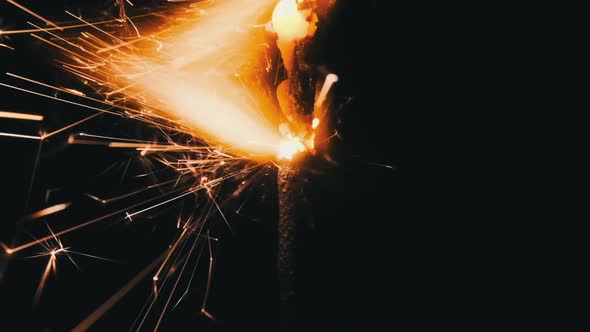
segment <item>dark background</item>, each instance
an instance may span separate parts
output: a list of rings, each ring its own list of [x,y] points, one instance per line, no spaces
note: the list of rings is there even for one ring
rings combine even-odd
[[[337,165],[317,160],[310,165],[311,201],[316,229],[303,229],[306,241],[299,244],[298,288],[300,326],[311,327],[587,327],[582,300],[583,245],[574,218],[566,217],[553,201],[544,201],[540,193],[549,182],[542,171],[522,163],[533,149],[535,138],[527,129],[536,125],[523,112],[527,110],[528,81],[538,76],[536,58],[528,48],[536,36],[536,27],[522,21],[533,14],[530,10],[425,4],[403,5],[382,1],[339,1],[318,32],[319,51],[314,60],[341,76],[336,91],[336,102],[352,98],[335,116],[340,137],[329,146],[330,153]],[[81,259],[81,272],[62,260],[58,275],[51,278],[39,305],[32,310],[31,299],[46,261],[12,260],[1,284],[2,321],[14,321],[25,329],[65,330],[72,327],[164,250],[174,236],[174,212],[169,211],[129,227],[114,221],[63,239],[75,248],[123,262],[116,264]],[[166,316],[162,329],[183,329],[237,327],[276,327],[278,323],[278,298],[274,267],[276,204],[271,170],[261,191],[250,194],[259,198],[244,216],[232,216],[233,234],[219,230],[222,240],[216,248],[215,277],[208,309],[218,320],[212,323],[199,314],[204,273],[195,282],[196,291],[181,306]],[[70,187],[69,197],[98,181],[87,178],[115,162],[128,160],[131,156],[93,148],[64,149],[55,141],[43,155],[34,197],[42,195],[44,188]],[[3,219],[0,240],[9,239],[22,213],[36,144],[3,137],[2,178]],[[31,39],[16,39],[18,57],[0,48],[1,71],[14,71],[52,80],[55,76],[50,57],[29,44]],[[131,325],[151,288],[147,280],[97,323],[96,330],[124,329]],[[0,108],[25,111],[55,107],[54,103],[0,88]],[[142,130],[125,123],[113,124],[113,119],[102,118],[88,126],[116,134]],[[6,25],[23,21],[9,5],[2,3],[0,13]],[[76,212],[85,217],[84,202],[80,202],[65,222],[77,223]],[[63,10],[54,2],[41,11],[50,16]],[[63,2],[67,9],[82,5],[75,2]],[[59,104],[62,114],[75,109]],[[392,165],[391,169],[376,164]]]

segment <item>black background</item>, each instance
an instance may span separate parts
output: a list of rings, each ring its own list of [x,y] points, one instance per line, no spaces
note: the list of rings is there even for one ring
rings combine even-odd
[[[316,230],[305,230],[307,243],[300,243],[299,276],[300,326],[317,327],[579,327],[586,323],[582,299],[583,246],[573,220],[563,215],[553,201],[548,203],[539,197],[548,180],[542,172],[521,163],[534,148],[535,137],[526,130],[535,124],[520,113],[527,109],[528,80],[535,77],[536,59],[527,49],[535,36],[535,27],[521,22],[531,11],[503,8],[436,5],[401,5],[383,1],[340,1],[317,35],[320,48],[315,60],[341,76],[336,90],[337,100],[353,97],[338,113],[340,138],[329,147],[337,165],[318,162],[313,165],[310,194]],[[24,329],[64,330],[73,326],[167,247],[175,232],[165,225],[174,221],[173,212],[159,217],[161,221],[146,221],[130,227],[114,222],[66,239],[71,246],[125,262],[117,265],[85,260],[81,272],[63,262],[58,276],[50,280],[40,305],[31,310],[31,300],[45,261],[12,260],[1,285],[2,321],[13,321]],[[192,329],[210,327],[276,327],[278,315],[274,261],[276,206],[271,173],[264,183],[269,187],[246,217],[233,216],[234,234],[224,233],[218,249],[209,311],[218,319],[212,323],[198,314],[200,295],[195,294],[166,317],[162,329]],[[86,177],[127,156],[98,149],[59,150],[45,152],[36,189],[64,186],[84,188]],[[20,219],[36,144],[1,137],[4,152],[2,157],[3,241],[14,231],[13,221]],[[26,47],[28,39],[20,42],[18,59],[1,48],[2,71],[18,70],[52,80],[51,58]],[[97,323],[96,330],[128,328],[151,288],[147,281]],[[1,88],[0,108],[27,111],[53,104]],[[131,124],[112,124],[112,119],[99,119],[98,126],[111,133],[126,132]],[[41,11],[49,15],[63,10],[55,3]],[[17,14],[2,3],[0,16]],[[76,2],[66,2],[64,6],[77,7]],[[4,22],[19,21],[13,15]],[[375,164],[393,165],[392,170]]]

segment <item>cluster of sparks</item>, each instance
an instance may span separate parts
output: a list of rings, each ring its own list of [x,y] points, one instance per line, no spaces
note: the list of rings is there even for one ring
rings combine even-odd
[[[105,258],[74,251],[62,244],[62,236],[116,217],[131,223],[139,215],[190,196],[205,196],[207,203],[188,217],[178,216],[179,235],[169,248],[77,326],[76,331],[86,330],[142,280],[151,275],[153,291],[135,325],[138,331],[158,304],[160,309],[154,324],[156,330],[180,286],[187,289],[176,301],[176,306],[188,291],[196,266],[203,253],[209,257],[208,286],[211,281],[214,237],[209,232],[210,216],[216,212],[230,227],[217,196],[223,182],[235,178],[241,183],[232,195],[238,196],[277,159],[290,159],[296,154],[314,149],[315,132],[325,115],[325,103],[330,88],[338,79],[336,75],[329,74],[316,99],[316,113],[311,124],[287,125],[273,102],[274,83],[265,79],[274,69],[267,35],[275,30],[272,25],[259,19],[277,4],[277,0],[258,0],[200,1],[178,9],[168,9],[130,17],[126,14],[124,1],[119,1],[119,17],[99,22],[65,11],[75,22],[70,24],[55,23],[13,0],[5,1],[35,18],[29,30],[0,30],[0,47],[14,51],[9,41],[12,35],[26,34],[58,51],[56,61],[60,69],[78,78],[86,90],[53,85],[35,78],[9,72],[0,77],[0,87],[74,106],[89,114],[67,125],[38,133],[0,132],[0,136],[39,141],[39,147],[51,137],[62,139],[71,145],[97,145],[115,149],[135,149],[141,159],[146,157],[175,172],[175,177],[114,197],[106,198],[88,193],[88,197],[102,205],[106,205],[158,189],[159,195],[60,230],[49,230],[49,234],[25,243],[1,244],[7,256],[41,245],[46,251],[29,256],[49,258],[34,298],[38,302],[51,272],[55,273],[57,256],[65,256],[76,266],[73,255],[83,255],[99,259]],[[91,122],[100,115],[120,119],[133,119],[162,133],[151,141],[125,137],[115,137],[75,131],[81,124]],[[9,121],[29,121],[43,123],[45,116],[12,110],[0,110],[0,118]],[[68,209],[72,203],[66,202],[47,207],[24,217],[25,221],[39,220]],[[166,22],[157,26],[143,24],[145,19],[153,16],[166,17]],[[297,0],[283,0],[278,3],[288,10],[297,10]],[[200,311],[212,319],[206,308],[208,287]],[[162,304],[158,303],[164,289],[168,290]],[[188,285],[183,281],[182,275],[190,275]],[[293,21],[292,12],[285,16]],[[297,133],[292,128],[303,128]]]

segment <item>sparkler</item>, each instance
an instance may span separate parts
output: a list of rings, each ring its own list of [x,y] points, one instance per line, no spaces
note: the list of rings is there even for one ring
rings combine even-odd
[[[195,3],[176,16],[178,22],[151,30],[133,22],[148,15],[128,16],[124,1],[118,1],[119,19],[96,22],[66,11],[78,23],[66,25],[54,22],[12,0],[7,2],[45,23],[46,28],[31,23],[32,30],[0,31],[0,36],[25,33],[60,52],[59,64],[62,69],[79,78],[94,94],[55,85],[14,73],[7,73],[0,86],[81,108],[95,113],[55,130],[34,135],[6,132],[0,132],[0,136],[39,140],[41,145],[48,138],[68,131],[101,115],[135,119],[160,130],[165,138],[151,141],[99,135],[81,132],[69,134],[68,144],[96,145],[120,149],[135,149],[141,157],[151,156],[162,165],[177,172],[178,178],[157,183],[117,197],[105,198],[87,194],[102,205],[125,199],[153,189],[168,188],[163,194],[60,230],[26,243],[1,244],[6,254],[11,255],[49,241],[58,241],[60,248],[48,248],[49,259],[38,289],[39,296],[51,270],[56,271],[56,255],[68,252],[58,238],[113,217],[124,215],[123,221],[134,222],[134,218],[154,209],[190,196],[205,195],[210,202],[199,216],[190,216],[184,223],[179,216],[177,227],[182,230],[172,246],[119,292],[109,299],[77,327],[77,332],[87,329],[144,277],[153,272],[153,294],[137,323],[138,330],[144,326],[146,319],[162,296],[164,304],[154,326],[158,328],[183,276],[195,250],[207,250],[209,255],[208,282],[210,286],[213,264],[212,238],[208,230],[208,217],[216,211],[227,224],[227,219],[217,201],[220,187],[225,180],[253,175],[262,167],[278,159],[279,225],[278,264],[282,301],[291,305],[293,292],[295,238],[297,222],[306,211],[301,202],[302,186],[297,154],[314,149],[315,132],[325,115],[327,94],[338,77],[330,73],[316,99],[314,70],[303,61],[306,44],[315,32],[315,1],[277,0],[238,0],[219,2],[204,1]],[[277,42],[288,78],[276,87],[276,96],[282,114],[278,114],[272,104],[274,86],[269,86],[260,73],[261,51],[270,47],[265,39],[269,26],[259,21],[261,14],[273,8],[272,27],[279,37]],[[25,220],[36,220],[66,210],[72,204],[67,202],[45,208],[28,215]],[[0,118],[42,122],[44,117],[36,114],[2,111]],[[130,24],[129,36],[120,36],[109,26],[114,23]],[[200,312],[211,318],[206,309],[209,286]],[[263,72],[271,72],[270,60],[265,58],[267,66]],[[46,93],[47,89],[60,92],[62,96]],[[242,168],[245,159],[255,161]],[[68,33],[81,28],[79,36]],[[197,178],[196,182],[186,181],[186,177]],[[164,289],[170,290],[168,296],[161,295]],[[187,142],[176,138],[189,136]],[[18,83],[6,83],[7,78]]]
[[[282,109],[290,124],[284,131],[289,132],[293,130],[306,134],[306,123],[311,127],[309,116],[312,111],[308,105],[313,87],[310,83],[305,81],[304,74],[299,71],[305,66],[302,55],[305,44],[305,39],[314,35],[316,18],[312,10],[300,7],[304,4],[291,0],[284,0],[279,2],[273,11],[272,22],[278,36],[277,45],[280,50],[287,73],[287,79],[278,85],[277,96]],[[297,222],[306,214],[304,205],[301,201],[304,196],[302,181],[297,168],[288,157],[281,161],[278,172],[279,220],[278,230],[279,240],[278,265],[280,289],[281,309],[281,324],[285,327],[292,326],[295,320],[296,310],[294,297],[296,240]],[[300,143],[298,151],[304,151],[304,146]]]

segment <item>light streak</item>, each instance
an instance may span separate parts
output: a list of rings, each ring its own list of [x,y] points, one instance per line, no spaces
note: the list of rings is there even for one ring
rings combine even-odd
[[[81,120],[75,122],[69,125],[63,127],[52,132],[45,134],[42,135],[42,139],[45,139],[62,132],[72,128],[76,126],[92,119],[100,115],[102,115],[102,113],[97,113],[95,114],[87,117]]]
[[[147,277],[151,271],[155,269],[165,256],[166,252],[164,252],[150,264],[147,266],[134,277],[124,286],[116,292],[82,321],[71,330],[74,332],[81,332],[86,331],[118,302],[131,290]]]
[[[64,204],[59,204],[43,209],[32,214],[24,218],[24,219],[28,221],[44,217],[64,210],[68,208],[71,204],[72,203],[62,203]]]
[[[41,140],[42,138],[41,136],[37,136],[27,135],[12,133],[0,132],[0,136],[9,137],[19,138],[37,140]]]
[[[1,43],[0,42],[0,47],[3,47],[14,51],[16,49],[8,45]],[[2,35],[2,31],[0,29],[0,35]]]
[[[15,119],[23,120],[38,121],[42,121],[44,116],[32,114],[19,113],[13,112],[0,111],[0,118]]]
[[[50,95],[41,93],[34,91],[10,85],[0,82],[0,86],[2,86],[21,91],[46,98],[51,99],[58,101],[76,106],[79,106],[84,108],[98,111],[114,115],[121,116],[120,114],[111,111],[107,109],[103,109],[71,101]]]

